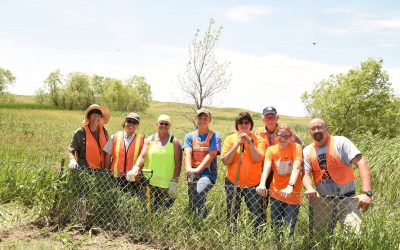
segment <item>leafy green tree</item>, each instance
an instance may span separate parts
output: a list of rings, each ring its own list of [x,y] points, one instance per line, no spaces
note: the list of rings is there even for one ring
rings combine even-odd
[[[143,76],[138,76],[134,75],[126,81],[126,85],[127,85],[130,97],[130,109],[133,110],[140,112],[144,112],[145,111],[149,108],[152,97],[151,86],[148,84]]]
[[[228,63],[219,63],[215,56],[215,49],[218,44],[222,30],[222,26],[214,28],[215,21],[211,19],[207,30],[202,37],[198,28],[193,39],[189,47],[189,60],[187,64],[185,74],[179,78],[178,85],[183,92],[185,96],[195,104],[197,109],[199,109],[206,105],[210,105],[214,95],[226,89],[230,82],[230,74],[227,74],[226,70],[228,66]]]
[[[150,104],[151,100],[151,89],[142,76],[133,76],[124,83],[122,81],[115,79],[107,78],[104,80],[103,93],[101,97],[102,102],[108,107],[113,110],[143,112],[147,110]]]
[[[63,75],[61,73],[60,69],[58,69],[50,73],[46,80],[44,81],[45,87],[46,90],[41,91],[45,93],[47,89],[48,97],[50,98],[50,102],[54,105],[56,106],[60,106],[60,93],[63,88],[63,84],[62,83],[63,79]]]
[[[84,109],[93,104],[95,100],[94,96],[94,92],[90,85],[90,77],[86,74],[78,72],[74,72],[69,74],[65,87],[61,92],[61,102],[63,107],[67,109]]]
[[[351,69],[348,73],[335,75],[330,76],[327,80],[323,80],[315,85],[313,90],[303,94],[302,100],[310,117],[319,117],[326,120],[332,133],[348,136],[380,135],[387,137],[395,136],[399,132],[400,128],[399,99],[395,96],[387,73],[382,68],[383,60],[368,59],[367,61],[361,63],[361,67]]]
[[[4,93],[8,86],[14,83],[16,79],[12,72],[6,69],[0,67],[0,94]]]

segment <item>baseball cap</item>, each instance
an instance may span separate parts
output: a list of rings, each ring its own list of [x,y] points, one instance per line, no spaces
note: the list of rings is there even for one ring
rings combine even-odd
[[[277,113],[277,112],[275,108],[271,106],[267,106],[267,107],[263,109],[263,115],[266,115],[271,113],[276,115]]]
[[[159,116],[157,120],[157,122],[161,122],[162,121],[166,122],[171,123],[171,121],[170,116],[166,115],[167,114],[163,114]]]
[[[211,117],[211,114],[209,110],[205,108],[202,108],[196,111],[197,116],[201,115],[202,114],[206,114],[206,115]]]
[[[131,112],[131,113],[128,114],[125,119],[131,118],[137,120],[139,123],[140,121],[140,116],[136,113]]]

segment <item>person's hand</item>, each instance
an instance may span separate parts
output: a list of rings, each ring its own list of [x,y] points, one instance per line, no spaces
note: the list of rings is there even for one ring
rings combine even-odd
[[[314,189],[312,188],[307,190],[306,189],[305,194],[306,196],[310,202],[312,202],[316,201],[316,199],[320,197],[318,192]]]
[[[238,139],[238,143],[241,144],[243,144],[247,139],[247,141],[250,140],[248,135],[245,133],[241,133],[240,135],[239,133]]]
[[[131,170],[127,172],[126,177],[127,180],[132,182],[135,181],[136,181],[136,177],[140,175],[140,171],[141,172],[139,167],[137,166],[133,166],[133,168]]]
[[[172,180],[170,183],[168,191],[168,195],[171,196],[169,197],[175,199],[177,197],[178,185],[178,181],[176,180]]]
[[[70,160],[70,161],[68,165],[69,170],[73,171],[77,169],[79,166],[75,159],[73,158],[71,159]]]
[[[259,185],[256,189],[257,193],[261,196],[266,197],[268,193],[267,189],[266,189],[265,185]]]
[[[360,209],[364,212],[366,212],[371,205],[372,203],[372,198],[365,194],[362,194],[355,197],[359,200],[358,205],[358,209]]]
[[[288,186],[280,191],[280,194],[285,198],[289,197],[293,192],[293,186],[289,185]]]

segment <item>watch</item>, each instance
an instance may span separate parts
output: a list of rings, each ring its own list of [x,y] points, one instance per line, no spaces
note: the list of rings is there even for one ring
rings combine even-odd
[[[294,187],[294,184],[292,183],[288,183],[288,185]]]
[[[371,198],[373,195],[372,191],[364,191],[363,194],[365,194],[369,197]]]
[[[248,142],[249,144],[253,144],[254,142],[255,141],[251,138]]]

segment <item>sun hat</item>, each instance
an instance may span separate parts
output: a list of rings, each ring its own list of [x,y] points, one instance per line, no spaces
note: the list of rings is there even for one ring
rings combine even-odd
[[[85,113],[84,122],[89,120],[89,119],[88,115],[90,111],[98,109],[102,114],[103,124],[107,124],[110,118],[110,113],[109,109],[106,108],[97,104],[91,104],[85,111]]]

